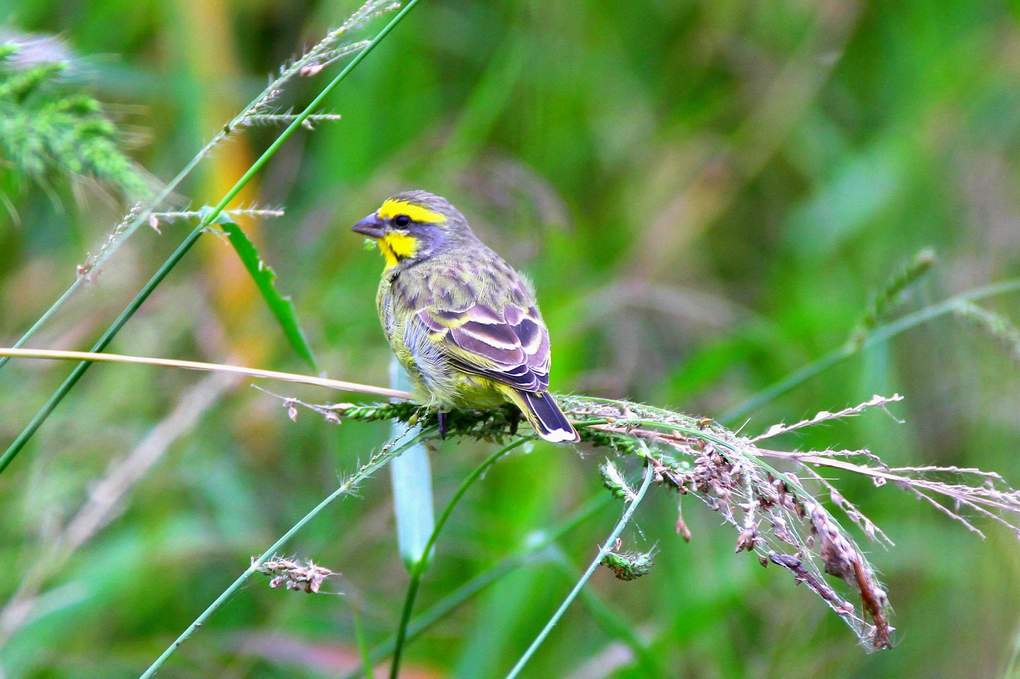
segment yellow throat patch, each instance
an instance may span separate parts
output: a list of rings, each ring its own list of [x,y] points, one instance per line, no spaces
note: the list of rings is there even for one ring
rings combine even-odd
[[[391,198],[384,201],[377,211],[377,215],[384,220],[388,220],[398,215],[402,214],[406,215],[416,222],[423,223],[445,223],[446,217],[440,213],[416,204]]]
[[[378,246],[385,259],[387,268],[393,267],[402,259],[414,256],[418,248],[418,239],[409,234],[397,232],[390,232],[378,239]]]

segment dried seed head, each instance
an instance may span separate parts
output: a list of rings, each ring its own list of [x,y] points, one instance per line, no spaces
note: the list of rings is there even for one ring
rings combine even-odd
[[[289,590],[300,591],[307,593],[318,593],[322,584],[327,578],[337,573],[315,564],[310,559],[301,564],[298,560],[275,556],[255,568],[257,572],[270,576],[269,586],[274,589],[282,586]],[[252,557],[253,565],[258,560]]]
[[[690,530],[684,519],[681,506],[678,503],[677,514],[677,518],[675,526],[676,533],[682,537],[684,541],[689,543],[691,541],[692,535]]]
[[[735,552],[748,551],[754,551],[757,539],[757,533],[753,528],[743,530],[738,536]]]

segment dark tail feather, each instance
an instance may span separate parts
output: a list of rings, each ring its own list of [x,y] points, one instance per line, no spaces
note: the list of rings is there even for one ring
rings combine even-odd
[[[520,408],[534,430],[545,440],[555,443],[578,442],[580,438],[577,432],[560,409],[552,396],[547,393],[538,393],[514,390],[514,401]]]

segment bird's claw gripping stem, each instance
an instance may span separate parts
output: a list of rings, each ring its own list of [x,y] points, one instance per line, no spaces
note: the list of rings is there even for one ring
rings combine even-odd
[[[522,414],[519,410],[515,409],[511,413],[509,417],[510,421],[509,425],[510,435],[516,437]]]
[[[437,414],[438,426],[439,437],[444,440],[447,432],[447,417],[448,413],[444,411],[438,411]]]

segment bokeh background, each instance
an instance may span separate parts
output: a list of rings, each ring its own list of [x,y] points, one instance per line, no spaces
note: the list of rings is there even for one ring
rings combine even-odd
[[[329,99],[327,109],[344,117],[290,140],[239,202],[286,207],[285,218],[245,224],[297,307],[322,366],[333,377],[385,385],[389,355],[375,317],[374,294],[381,263],[347,227],[396,190],[421,186],[452,198],[489,243],[533,277],[554,341],[554,386],[560,390],[636,399],[719,418],[759,390],[844,343],[873,293],[922,247],[935,247],[939,263],[897,303],[900,314],[964,290],[1020,274],[1020,35],[1016,3],[905,2],[469,2],[426,0]],[[0,480],[0,592],[4,623],[0,665],[7,677],[115,677],[136,675],[259,553],[387,438],[385,425],[329,425],[311,413],[291,422],[280,402],[241,383],[167,369],[95,367]],[[646,677],[604,613],[645,640],[664,677],[1005,676],[1020,632],[1020,552],[1015,534],[988,524],[985,541],[899,490],[845,477],[839,484],[898,544],[870,550],[895,605],[896,649],[868,655],[827,607],[786,575],[733,552],[735,535],[695,502],[684,505],[692,543],[674,535],[676,496],[655,491],[624,538],[631,548],[659,547],[652,574],[627,584],[600,572],[528,668],[527,677]],[[0,12],[6,30],[61,36],[74,66],[64,85],[101,99],[130,155],[156,179],[168,179],[264,85],[266,75],[345,18],[354,3],[266,0],[7,0]],[[1020,483],[1020,353],[950,315],[873,348],[770,401],[746,417],[750,432],[896,391],[906,395],[895,420],[879,412],[803,434],[788,446],[870,447],[891,463],[982,466]],[[263,578],[247,585],[172,659],[160,676],[327,677],[357,668],[354,609],[372,645],[395,629],[407,577],[397,553],[388,477],[381,473],[304,529],[288,550],[341,572],[319,597],[268,589]],[[210,236],[190,254],[114,342],[113,351],[304,371],[227,244]],[[597,469],[604,453],[537,446],[494,467],[457,508],[422,587],[420,611],[603,493]],[[603,509],[456,609],[408,649],[407,677],[495,677],[506,671],[562,599],[618,516],[616,505]],[[119,190],[54,174],[7,191],[0,214],[0,344],[11,344],[64,288],[125,210]],[[32,343],[38,347],[85,348],[191,227],[181,222],[139,232]],[[277,133],[268,127],[233,134],[176,193],[177,206],[214,203]],[[20,361],[0,370],[0,441],[7,445],[70,367]],[[447,442],[433,452],[435,493],[442,502],[491,448]],[[92,526],[82,508],[101,506],[111,487],[122,495],[115,520]],[[304,106],[329,73],[286,92],[280,106]],[[1020,320],[1020,298],[990,299],[988,307]],[[333,397],[315,390],[275,388],[320,401]]]

